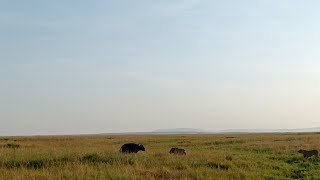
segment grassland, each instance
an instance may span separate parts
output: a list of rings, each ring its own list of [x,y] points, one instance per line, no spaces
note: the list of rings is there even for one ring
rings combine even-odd
[[[314,158],[306,160],[296,152],[300,148],[320,150],[320,134],[270,134],[226,135],[186,135],[112,136],[63,136],[29,137],[0,137],[0,179],[320,179],[320,159]],[[143,143],[147,151],[136,154],[120,154],[118,150],[122,144],[129,142]],[[168,153],[171,147],[179,147],[187,149],[187,156],[175,156]]]

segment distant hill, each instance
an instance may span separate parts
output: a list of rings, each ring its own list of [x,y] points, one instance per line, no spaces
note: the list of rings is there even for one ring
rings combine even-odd
[[[221,134],[242,133],[285,133],[310,132],[320,132],[320,127],[313,127],[315,128],[310,128],[290,129],[229,129],[225,130],[209,131],[198,129],[188,128],[184,128],[164,129],[160,129],[149,132],[127,132],[113,133],[109,133],[99,134],[102,135],[107,135],[128,134],[133,134],[131,135],[137,134],[146,135],[150,135],[155,134],[153,135],[160,134]]]
[[[291,133],[298,132],[320,132],[320,127],[317,127],[313,128],[309,128],[291,129],[232,129],[219,131],[215,131],[213,132],[220,133],[288,133],[293,132]]]
[[[152,132],[152,133],[163,134],[163,133],[166,134],[166,133],[173,134],[193,134],[202,133],[206,133],[206,131],[198,129],[188,128],[178,128],[174,129],[161,129],[153,131]]]
[[[295,132],[320,132],[320,127],[316,127],[315,128],[311,128],[291,129],[231,129],[223,130],[211,131],[207,131],[199,129],[186,128],[166,129],[161,129],[150,132],[152,133],[156,133],[165,134],[165,133],[172,134],[177,134],[181,133],[182,134],[184,133],[189,134],[208,133],[216,134],[235,133],[276,133]]]
[[[293,129],[280,129],[274,131],[276,132],[320,132],[320,127],[316,127],[312,128],[307,128]]]

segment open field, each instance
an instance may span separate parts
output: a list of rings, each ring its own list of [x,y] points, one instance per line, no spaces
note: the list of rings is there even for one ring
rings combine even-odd
[[[0,179],[320,179],[320,159],[314,158],[306,160],[297,152],[300,148],[320,150],[320,134],[303,134],[266,134],[214,135],[149,135],[141,136],[137,135],[127,136],[64,136],[28,137],[0,137]],[[147,151],[136,154],[120,154],[118,151],[121,145],[128,142],[134,142],[143,144]],[[187,156],[175,156],[168,153],[171,147],[179,147],[187,149]]]

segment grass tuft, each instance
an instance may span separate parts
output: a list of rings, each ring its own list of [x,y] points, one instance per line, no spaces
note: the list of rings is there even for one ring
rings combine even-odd
[[[10,148],[14,148],[12,149],[20,148],[20,145],[18,144],[9,143],[7,144],[3,147]]]

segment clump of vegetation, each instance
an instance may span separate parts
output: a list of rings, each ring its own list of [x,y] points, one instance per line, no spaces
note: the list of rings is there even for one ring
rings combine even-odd
[[[49,163],[48,162],[46,159],[34,159],[32,160],[26,161],[24,166],[28,168],[34,169],[38,169],[42,168]]]
[[[232,156],[228,155],[226,155],[225,158],[226,160],[231,161],[233,160]]]
[[[212,162],[208,162],[207,165],[207,167],[214,169],[225,170],[227,170],[231,167],[229,165],[220,163]]]
[[[98,154],[97,153],[93,153],[91,154],[86,154],[82,157],[82,161],[86,162],[93,163],[100,161],[101,161],[101,160]]]
[[[45,166],[49,166],[51,161],[47,159],[43,158],[39,158],[37,159],[17,160],[10,160],[2,163],[3,166],[9,169],[25,168],[30,169],[39,169],[44,167]]]
[[[15,148],[13,149],[17,148],[20,148],[20,145],[18,144],[9,143],[7,144],[3,147],[10,148]]]

